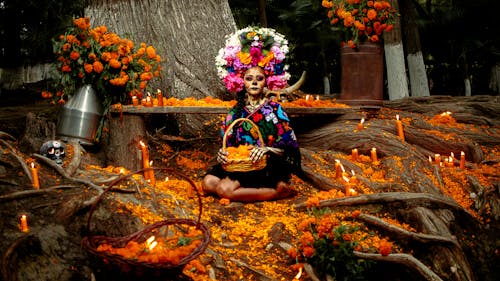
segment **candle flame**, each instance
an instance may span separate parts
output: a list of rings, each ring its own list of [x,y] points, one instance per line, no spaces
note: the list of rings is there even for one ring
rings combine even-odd
[[[149,163],[151,168],[153,165],[153,161],[151,160]]]
[[[432,160],[431,156],[428,156],[429,162],[433,163],[432,162]]]
[[[342,176],[344,181],[348,183],[350,180],[349,178],[344,175],[345,176]]]
[[[150,246],[149,244],[149,250],[151,251],[152,250],[157,246],[158,242],[157,241],[153,241],[151,244]]]
[[[140,143],[141,147],[145,147],[145,145],[143,141],[142,140],[138,143]]]
[[[148,98],[149,96],[150,98],[151,94],[148,90],[147,95]]]
[[[461,150],[461,155],[465,155],[466,154],[462,151]]]
[[[399,120],[399,115],[397,113],[396,118],[396,120]]]
[[[120,173],[123,174],[125,173],[125,169],[124,168],[120,168]]]
[[[159,89],[157,89],[157,93],[161,93],[162,91]]]
[[[340,160],[339,159],[335,159],[335,162],[340,164]]]
[[[372,151],[376,151],[376,148],[374,147],[373,146]]]
[[[298,280],[301,276],[302,274],[302,270],[303,270],[301,266],[299,269],[299,270],[298,274],[293,278]]]
[[[31,168],[35,168],[35,166],[34,162],[31,162]]]
[[[345,173],[345,169],[343,165],[341,164],[340,163],[340,167],[343,173]]]
[[[153,236],[149,237],[146,241],[146,245],[150,251],[151,250],[157,245],[157,242],[155,240],[155,236]]]
[[[360,121],[361,124],[363,124],[365,120],[363,117]]]
[[[320,100],[320,99],[319,95],[316,95],[316,100]]]
[[[450,154],[452,159],[453,157],[454,159],[454,153],[452,152]]]
[[[355,176],[355,171],[353,170],[351,170],[352,176]]]
[[[451,164],[453,161],[453,157],[450,156],[448,159],[448,160]]]
[[[165,181],[166,183],[169,179],[168,175],[166,178],[165,176]]]
[[[135,96],[132,96],[132,99],[137,99],[137,96],[133,95]]]
[[[350,188],[349,191],[351,195],[357,195],[357,192],[352,188]]]
[[[441,116],[446,116],[451,115],[451,112],[450,111],[446,111],[446,112],[441,113]]]

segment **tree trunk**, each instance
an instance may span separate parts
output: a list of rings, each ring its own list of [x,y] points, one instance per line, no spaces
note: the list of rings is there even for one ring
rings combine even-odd
[[[137,44],[143,42],[153,45],[162,57],[162,81],[152,84],[153,88],[160,88],[168,96],[202,98],[208,96],[222,97],[227,92],[217,76],[215,65],[215,57],[225,41],[225,36],[235,31],[236,25],[227,0],[209,0],[203,1],[171,0],[165,1],[145,0],[91,0],[84,14],[90,17],[92,26],[106,25],[111,30],[117,34],[127,36]],[[177,121],[184,125],[179,127],[185,129],[181,134],[191,135],[195,133],[185,119]],[[201,119],[194,122],[202,122]]]
[[[416,22],[414,5],[412,0],[401,0],[400,4],[403,23],[402,23],[405,40],[407,58],[410,80],[411,96],[429,96],[430,94],[424,62],[420,44],[419,33]]]
[[[391,32],[384,34],[384,46],[386,62],[388,86],[389,100],[396,100],[409,96],[404,55],[403,45],[401,31],[401,26],[399,18],[397,18],[394,24],[394,28]],[[391,5],[396,9],[398,9],[398,4],[397,0],[391,0]]]
[[[496,93],[500,93],[500,64],[495,64],[497,65],[492,66],[491,70],[490,79],[489,88]]]

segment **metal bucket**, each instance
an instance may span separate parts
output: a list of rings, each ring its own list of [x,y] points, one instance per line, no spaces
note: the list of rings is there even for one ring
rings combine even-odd
[[[382,105],[383,99],[383,76],[384,72],[383,57],[383,49],[381,44],[373,43],[360,43],[355,50],[346,45],[341,50],[341,90],[339,102],[354,105],[368,106],[373,105],[378,106]]]
[[[67,141],[71,139],[76,139],[83,144],[92,145],[94,141],[102,114],[102,106],[94,90],[91,85],[86,85],[77,90],[76,95],[69,99],[69,101],[63,107],[58,119],[57,130],[57,134],[60,139]]]

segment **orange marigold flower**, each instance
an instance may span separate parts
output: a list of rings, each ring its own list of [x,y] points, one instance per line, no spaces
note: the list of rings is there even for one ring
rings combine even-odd
[[[67,72],[65,73],[71,72],[71,67],[68,65],[64,65],[61,67],[61,71],[63,72]]]
[[[367,18],[370,20],[375,20],[377,16],[377,14],[376,10],[372,9],[368,10],[367,14]]]
[[[99,61],[95,61],[92,65],[93,66],[93,70],[97,73],[101,73],[102,72],[104,68],[103,64]]]
[[[314,238],[311,232],[307,231],[303,233],[300,238],[300,243],[303,247],[309,245],[313,245],[314,241]]]
[[[108,62],[112,57],[111,58],[111,53],[109,52],[103,52],[101,56],[101,59],[106,62]]]
[[[320,205],[320,201],[318,197],[309,197],[306,202],[307,209],[308,208],[310,208],[314,206],[319,207]]]
[[[373,6],[376,10],[380,10],[384,8],[384,4],[380,1],[376,1]]]
[[[86,17],[82,17],[84,18],[78,18],[73,20],[74,25],[78,27],[80,29],[85,30],[89,28],[90,28],[90,18]]]
[[[378,42],[379,40],[379,39],[378,35],[373,35],[370,37],[370,41],[373,42]]]
[[[148,46],[146,49],[146,53],[148,58],[150,59],[154,59],[156,56],[156,51],[154,47],[152,46]]]
[[[92,60],[96,60],[97,58],[96,54],[92,52],[90,54],[89,52],[88,58]]]
[[[333,6],[333,2],[331,1],[323,0],[322,3],[322,7],[327,8],[332,8]]]
[[[348,241],[352,241],[352,235],[348,233],[346,233],[342,235],[342,239],[345,241],[350,242]]]
[[[297,258],[299,254],[298,250],[294,247],[292,247],[288,249],[287,253],[292,259],[296,259]]]
[[[358,210],[356,210],[352,212],[352,217],[355,218],[356,218],[362,213]]]
[[[374,1],[367,1],[367,6],[369,7],[373,7],[374,3]]]
[[[116,69],[121,68],[121,64],[120,61],[119,61],[115,59],[111,59],[109,62],[109,64],[111,67]]]
[[[228,205],[230,203],[230,199],[226,198],[221,198],[219,201],[220,204],[223,205]]]
[[[392,251],[392,243],[385,240],[381,240],[378,249],[379,253],[383,256],[385,256],[389,255]]]
[[[79,52],[75,51],[72,51],[70,54],[70,58],[73,60],[77,60],[80,56]]]
[[[308,258],[311,258],[314,254],[315,251],[313,247],[306,246],[308,247],[304,247],[304,249],[302,251],[304,256]]]
[[[93,67],[92,64],[85,63],[84,65],[84,69],[86,73],[91,73],[93,71]]]

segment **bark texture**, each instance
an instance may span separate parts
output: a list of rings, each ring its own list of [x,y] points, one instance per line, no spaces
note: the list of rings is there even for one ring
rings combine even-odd
[[[145,42],[154,46],[163,59],[161,64],[163,71],[162,80],[156,84],[152,82],[152,87],[162,89],[166,95],[182,98],[190,97],[201,98],[208,96],[223,97],[226,92],[224,87],[217,76],[215,65],[215,57],[218,51],[225,44],[225,36],[235,31],[236,26],[227,0],[188,1],[184,0],[178,1],[171,0],[165,1],[143,0],[92,0],[84,13],[91,18],[91,22],[93,26],[104,25],[119,35],[126,36],[137,43]],[[179,115],[181,133],[191,135],[195,133],[190,124],[195,128],[205,120],[191,116],[189,120]]]

